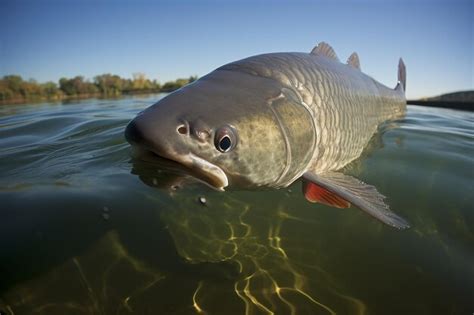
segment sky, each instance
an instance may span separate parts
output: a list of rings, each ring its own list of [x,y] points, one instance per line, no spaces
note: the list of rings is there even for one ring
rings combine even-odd
[[[474,1],[468,0],[336,1],[265,1],[261,0],[233,1],[215,0],[211,1],[77,0],[0,0],[0,76],[17,73],[26,79],[33,78],[40,82],[56,81],[60,78],[81,75],[91,80],[97,74],[111,73],[130,78],[136,72],[145,73],[148,78],[163,82],[193,75],[201,76],[226,63],[261,53],[293,51],[308,52],[321,40],[329,43],[343,62],[354,50],[358,53],[363,71],[387,86],[396,86],[398,58],[404,58],[407,69],[407,98],[437,95],[452,91],[474,89]]]

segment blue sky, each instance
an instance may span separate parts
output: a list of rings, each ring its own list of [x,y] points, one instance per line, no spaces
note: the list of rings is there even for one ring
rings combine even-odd
[[[111,73],[130,78],[134,72],[142,72],[152,79],[157,79],[162,82],[192,75],[202,76],[223,64],[255,54],[282,51],[297,51],[308,52],[320,41],[325,41],[333,46],[340,59],[345,61],[353,51],[358,51],[363,71],[388,86],[395,86],[398,58],[403,57],[407,66],[407,95],[412,98],[474,88],[474,52],[473,25],[474,8],[472,0],[336,1],[199,1],[195,1],[53,0],[0,0],[0,75],[19,74],[26,78],[34,78],[41,82],[79,75],[92,79],[95,74]]]

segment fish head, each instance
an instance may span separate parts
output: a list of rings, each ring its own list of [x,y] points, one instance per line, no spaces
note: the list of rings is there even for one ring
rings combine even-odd
[[[287,93],[277,81],[236,71],[216,70],[210,74],[168,95],[136,116],[128,125],[125,132],[126,139],[133,145],[152,152],[160,157],[176,162],[190,170],[194,176],[220,190],[229,185],[255,186],[270,185],[277,182],[288,167],[288,137],[275,110],[276,103],[286,108],[287,103],[293,103],[293,97],[287,97]]]

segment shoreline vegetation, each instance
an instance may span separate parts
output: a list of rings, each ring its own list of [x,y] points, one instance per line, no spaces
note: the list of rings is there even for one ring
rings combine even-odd
[[[20,75],[7,75],[0,79],[0,105],[20,104],[30,102],[60,101],[65,100],[95,98],[113,98],[128,95],[159,93],[168,93],[176,90],[198,79],[196,75],[188,78],[181,78],[161,84],[156,80],[149,80],[144,73],[134,73],[131,79],[121,77],[117,75],[109,74],[104,74],[95,76],[92,81],[86,79],[82,76],[76,76],[73,78],[61,78],[57,83],[50,81],[43,83],[38,83],[35,79],[24,80]],[[407,104],[434,107],[440,107],[457,109],[469,111],[474,111],[474,90],[449,93],[433,97],[407,100]]]
[[[123,95],[143,94],[152,93],[171,92],[180,88],[183,86],[196,80],[198,76],[191,76],[188,78],[181,78],[161,84],[156,80],[150,80],[142,73],[134,73],[132,79],[122,78],[118,75],[108,74],[96,75],[92,81],[86,79],[82,76],[76,76],[73,78],[61,78],[57,83],[50,81],[44,83],[40,83],[33,79],[25,80],[20,75],[7,75],[0,79],[0,104],[4,105],[11,104],[19,104],[29,102],[54,101],[58,101],[70,99],[81,99],[97,97],[117,97]]]

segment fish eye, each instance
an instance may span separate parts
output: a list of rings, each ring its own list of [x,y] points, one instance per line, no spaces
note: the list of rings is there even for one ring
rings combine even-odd
[[[231,140],[230,139],[227,135],[220,139],[218,146],[219,146],[219,150],[223,152],[227,152],[230,148],[232,144]]]
[[[223,153],[229,152],[230,151],[235,147],[237,143],[237,139],[236,132],[232,127],[228,126],[223,126],[216,131],[214,143],[217,150]]]

